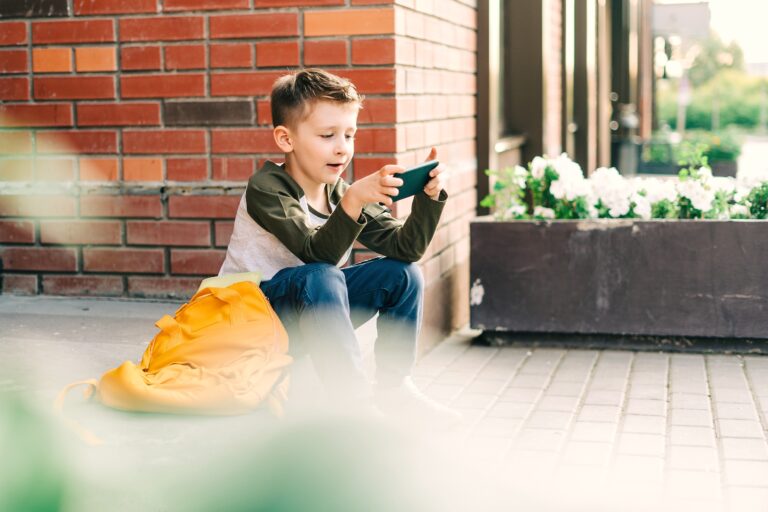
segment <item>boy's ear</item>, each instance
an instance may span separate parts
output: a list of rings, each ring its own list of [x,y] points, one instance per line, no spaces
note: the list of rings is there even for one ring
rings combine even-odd
[[[288,128],[282,125],[276,126],[273,131],[273,135],[276,143],[282,152],[288,153],[293,151],[293,143],[291,134]]]

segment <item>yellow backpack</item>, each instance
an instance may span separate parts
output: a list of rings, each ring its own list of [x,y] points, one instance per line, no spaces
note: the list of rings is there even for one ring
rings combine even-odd
[[[165,315],[155,323],[160,331],[150,343],[138,365],[128,361],[104,374],[101,379],[72,383],[60,395],[56,405],[61,410],[66,393],[73,386],[87,383],[86,397],[95,392],[102,404],[122,410],[167,413],[238,414],[250,412],[265,401],[275,415],[282,415],[288,384],[287,368],[293,360],[288,354],[288,339],[286,331],[255,280],[238,280],[235,276],[205,280],[197,293],[172,316]]]

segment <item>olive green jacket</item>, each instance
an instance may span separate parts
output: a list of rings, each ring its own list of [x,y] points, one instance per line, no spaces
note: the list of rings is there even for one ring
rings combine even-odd
[[[447,196],[443,190],[438,200],[433,200],[424,193],[417,194],[414,198],[411,213],[405,221],[394,218],[388,209],[378,204],[367,205],[358,219],[353,219],[340,207],[336,207],[323,226],[315,227],[308,223],[307,215],[300,203],[304,191],[280,165],[267,161],[261,170],[250,178],[245,196],[248,213],[256,223],[276,237],[288,249],[305,263],[322,262],[337,264],[356,240],[369,249],[384,256],[411,262],[419,260],[425,252],[436,230]],[[333,186],[325,186],[330,204],[338,205],[349,185],[340,178]]]

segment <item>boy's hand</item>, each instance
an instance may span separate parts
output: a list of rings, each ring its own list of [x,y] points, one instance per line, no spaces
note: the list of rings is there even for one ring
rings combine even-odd
[[[391,206],[392,202],[392,197],[398,195],[398,187],[403,186],[403,180],[394,176],[395,173],[401,173],[405,171],[405,167],[394,165],[386,165],[378,171],[366,177],[356,181],[351,185],[342,198],[341,205],[345,212],[353,219],[358,219],[365,205],[376,202]]]
[[[430,179],[427,184],[423,189],[424,193],[434,200],[438,200],[441,192],[444,188],[447,181],[447,174],[443,165],[441,164],[430,172]],[[428,161],[437,159],[437,153],[436,148],[433,147],[425,161]]]

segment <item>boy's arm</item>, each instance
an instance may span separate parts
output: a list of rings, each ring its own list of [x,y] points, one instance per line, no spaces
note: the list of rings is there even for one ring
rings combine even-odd
[[[367,222],[357,239],[368,248],[385,256],[411,262],[418,261],[424,254],[436,231],[447,197],[446,191],[442,191],[437,200],[430,199],[423,191],[414,196],[411,213],[404,222],[391,216],[388,210],[376,204],[368,205],[363,209]]]
[[[246,195],[246,202],[249,215],[260,225],[275,236],[293,253],[305,263],[316,262],[338,263],[355,240],[366,224],[365,220],[362,216],[358,221],[352,219],[340,208],[336,208],[324,225],[318,228],[308,225],[305,213],[297,199],[286,190],[281,190],[275,187],[257,187],[252,181],[249,185]]]

